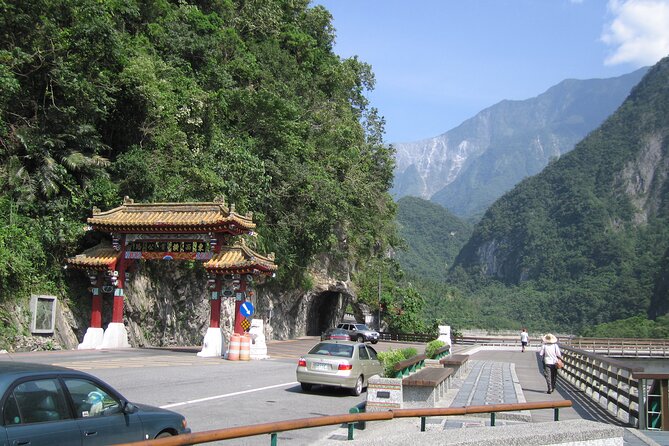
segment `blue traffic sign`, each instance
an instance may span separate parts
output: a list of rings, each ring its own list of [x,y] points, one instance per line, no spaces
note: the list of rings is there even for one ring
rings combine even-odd
[[[252,315],[254,311],[254,307],[252,303],[248,301],[245,301],[240,307],[240,312],[242,316],[247,317],[251,316]]]

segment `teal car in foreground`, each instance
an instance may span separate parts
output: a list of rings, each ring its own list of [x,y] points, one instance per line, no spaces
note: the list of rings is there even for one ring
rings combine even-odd
[[[190,433],[185,418],[178,413],[147,405],[131,403],[107,384],[95,377],[86,373],[67,368],[41,364],[0,361],[0,445],[28,445],[32,446],[51,445],[67,446],[106,445],[145,440]]]

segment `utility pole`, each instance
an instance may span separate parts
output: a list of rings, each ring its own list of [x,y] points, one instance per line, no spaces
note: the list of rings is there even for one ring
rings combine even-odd
[[[381,330],[381,271],[379,268],[378,277],[378,327],[379,333]]]

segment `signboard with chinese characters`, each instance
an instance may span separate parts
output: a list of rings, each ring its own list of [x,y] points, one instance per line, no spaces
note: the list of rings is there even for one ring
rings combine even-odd
[[[203,239],[183,239],[177,238],[173,239],[140,237],[129,237],[126,246],[125,258],[130,259],[159,260],[210,260],[213,254],[209,242]]]

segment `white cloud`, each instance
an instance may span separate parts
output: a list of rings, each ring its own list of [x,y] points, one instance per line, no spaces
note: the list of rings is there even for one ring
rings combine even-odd
[[[606,65],[614,65],[624,63],[630,63],[638,66],[651,65],[669,54],[669,0],[609,0],[608,8],[613,16],[612,21],[606,25],[601,37],[603,42],[613,47],[613,52],[605,60]]]

